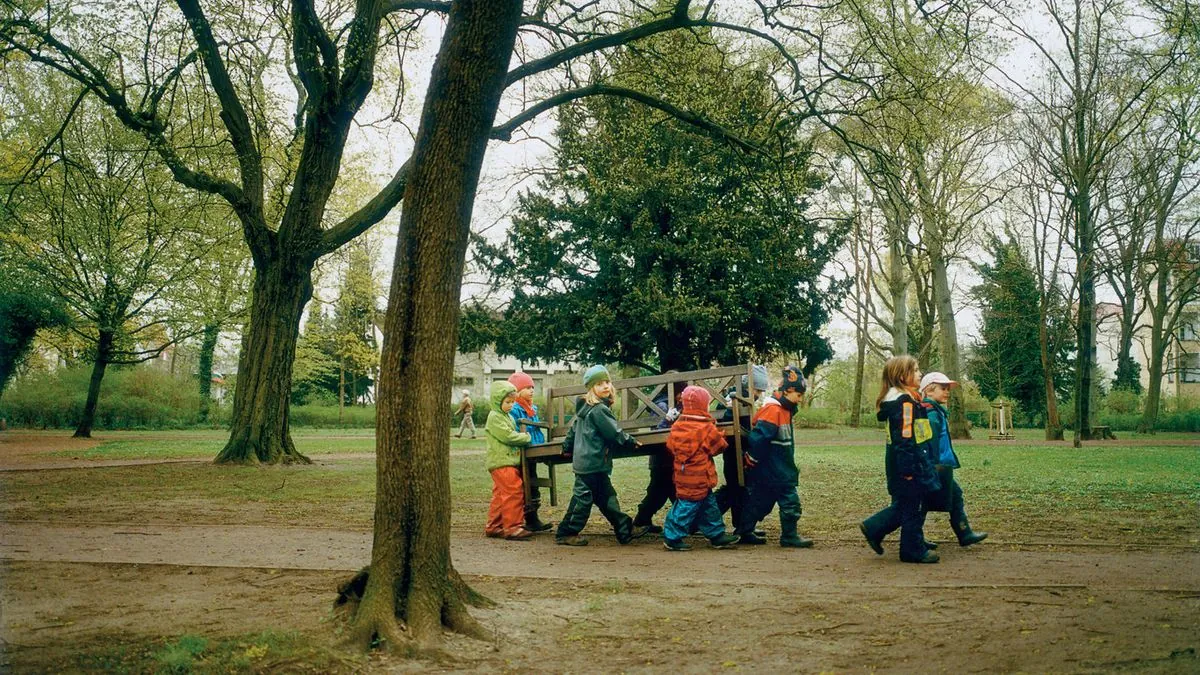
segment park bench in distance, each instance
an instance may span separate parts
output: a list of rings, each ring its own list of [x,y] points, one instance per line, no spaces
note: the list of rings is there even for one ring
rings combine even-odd
[[[704,386],[720,402],[730,389],[737,391],[742,376],[752,377],[750,364],[743,365],[692,371],[683,371],[653,376],[613,380],[615,400],[612,410],[621,428],[640,442],[642,447],[614,452],[613,458],[645,456],[664,449],[669,429],[656,429],[666,414],[654,404],[655,398],[666,392],[669,409],[673,404],[676,394],[688,385]],[[538,423],[521,422],[523,426],[538,426],[546,430],[547,442],[528,446],[521,450],[521,466],[526,501],[532,500],[530,466],[535,462],[547,465],[547,476],[537,478],[536,486],[550,489],[550,505],[557,505],[555,465],[571,462],[571,457],[562,453],[562,443],[574,419],[577,398],[586,394],[586,386],[545,388],[544,422]],[[732,420],[722,420],[722,409],[715,413],[718,428],[728,437],[736,452],[739,485],[744,485],[742,462],[743,447],[749,430],[746,425],[752,405],[750,400],[736,395],[732,397]]]

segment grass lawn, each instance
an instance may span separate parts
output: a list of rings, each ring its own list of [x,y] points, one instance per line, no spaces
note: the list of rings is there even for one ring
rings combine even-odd
[[[187,430],[183,431],[102,431],[94,435],[100,442],[98,446],[83,450],[67,448],[46,453],[48,457],[96,460],[155,459],[171,459],[215,457],[224,446],[230,434],[223,430]],[[330,454],[373,453],[375,446],[375,433],[373,429],[330,429],[296,428],[291,433],[300,453],[313,457]],[[483,440],[459,439],[451,438],[451,447],[455,450],[484,449]],[[53,436],[66,438],[61,431]]]
[[[1045,443],[1037,430],[1021,430],[1015,442],[963,441],[956,446],[964,466],[957,474],[973,524],[1004,542],[1094,541],[1196,545],[1200,510],[1200,441],[1194,435],[1176,434],[1126,438],[1074,449],[1067,443]],[[238,522],[316,527],[370,529],[374,505],[375,469],[373,458],[320,459],[325,454],[373,452],[372,430],[295,430],[296,446],[319,462],[311,466],[245,468],[198,463],[125,466],[78,470],[11,472],[0,474],[0,489],[5,495],[0,517],[11,520],[206,523]],[[828,540],[856,540],[856,522],[886,504],[879,432],[872,430],[826,429],[797,431],[804,534]],[[104,432],[105,442],[92,450],[68,454],[89,459],[214,457],[226,438],[220,431]],[[451,439],[452,530],[463,535],[481,531],[492,486],[484,468],[483,441]],[[618,459],[613,477],[625,511],[634,512],[648,477],[644,458]],[[557,467],[559,505],[545,509],[554,521],[565,509],[573,477],[568,466]],[[944,513],[929,517],[931,536],[944,539],[950,536]],[[597,516],[590,527],[604,528],[603,520]],[[772,516],[767,522],[768,532],[778,527]]]

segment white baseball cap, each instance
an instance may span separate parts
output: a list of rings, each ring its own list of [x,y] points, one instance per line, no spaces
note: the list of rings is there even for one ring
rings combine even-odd
[[[951,388],[958,385],[958,382],[950,379],[943,373],[935,371],[925,374],[921,380],[920,385],[920,390],[925,390],[931,384],[936,384],[945,385]]]

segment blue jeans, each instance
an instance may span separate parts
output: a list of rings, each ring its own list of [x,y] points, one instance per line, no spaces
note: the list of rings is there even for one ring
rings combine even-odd
[[[725,533],[725,527],[714,495],[711,491],[703,500],[695,501],[677,499],[664,520],[663,537],[669,541],[679,541],[688,535],[694,522],[702,534],[711,540]]]

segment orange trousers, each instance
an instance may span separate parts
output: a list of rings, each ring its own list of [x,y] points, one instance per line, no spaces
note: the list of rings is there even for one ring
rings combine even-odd
[[[501,467],[491,471],[493,482],[492,496],[485,533],[494,536],[507,536],[524,526],[524,498],[522,477],[519,467]]]

